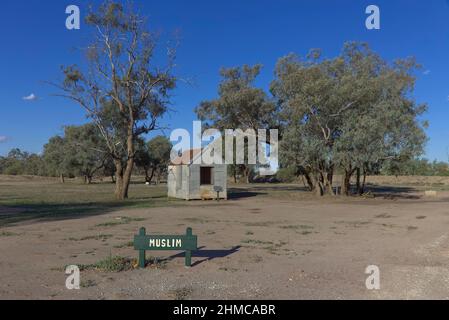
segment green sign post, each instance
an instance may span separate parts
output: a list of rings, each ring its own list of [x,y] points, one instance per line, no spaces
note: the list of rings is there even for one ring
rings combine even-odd
[[[179,236],[173,235],[156,235],[158,236],[146,235],[146,228],[141,228],[138,235],[135,236],[134,241],[134,246],[135,250],[139,251],[139,268],[145,268],[146,260],[146,251],[185,251],[185,267],[191,267],[191,263],[192,251],[198,251],[197,237],[193,233],[191,228],[187,228],[186,235]]]

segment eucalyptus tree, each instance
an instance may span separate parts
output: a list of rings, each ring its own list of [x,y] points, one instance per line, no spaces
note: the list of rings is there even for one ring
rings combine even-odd
[[[176,80],[172,73],[176,51],[172,47],[167,50],[168,55],[166,65],[162,67],[155,59],[158,40],[155,34],[148,30],[146,18],[134,12],[131,6],[125,7],[119,3],[107,1],[91,12],[86,19],[86,25],[92,27],[94,34],[92,42],[87,46],[84,67],[74,65],[62,68],[66,80],[57,85],[61,92],[60,96],[71,99],[84,108],[88,116],[98,128],[115,166],[116,186],[115,194],[117,199],[122,200],[127,198],[136,155],[136,144],[139,137],[152,131],[158,129],[158,120],[167,112],[170,91],[175,88]]]
[[[339,167],[343,172],[342,193],[348,194],[351,178],[355,172],[359,173],[359,191],[361,190],[360,171],[367,172],[390,158],[408,157],[419,154],[425,141],[425,137],[419,117],[426,109],[425,105],[417,105],[411,96],[414,83],[413,70],[419,66],[411,59],[399,60],[390,65],[365,44],[347,43],[338,57],[331,59],[322,59],[320,50],[313,50],[303,61],[293,54],[279,60],[276,69],[276,78],[272,84],[271,89],[280,106],[284,131],[281,153],[306,176],[311,188],[321,195],[326,192],[334,195],[333,182],[334,171]]]
[[[271,100],[263,89],[255,88],[255,80],[260,74],[262,66],[258,65],[251,66],[247,65],[239,67],[221,69],[220,74],[222,78],[218,90],[218,98],[211,100],[201,102],[195,111],[199,119],[204,121],[205,127],[219,129],[223,134],[225,130],[230,129],[253,130],[257,135],[258,129],[273,129],[278,128],[278,124],[276,120],[277,111],[276,104]],[[248,181],[251,168],[247,163],[239,167],[232,170],[242,172]]]
[[[417,158],[409,159],[405,161],[387,161],[385,166],[382,169],[382,174],[391,175],[424,176],[449,176],[449,164],[446,162],[437,162],[435,159],[432,163],[427,159]]]
[[[13,148],[15,149],[10,150],[8,154],[5,158],[3,162],[3,166],[4,166],[3,172],[8,175],[17,175],[24,174],[25,168],[25,162],[29,155],[27,152],[24,152],[18,148]]]
[[[32,153],[31,152],[24,160],[24,166],[23,173],[20,174],[22,174],[34,176],[45,176],[46,174],[45,167],[45,163],[43,159],[40,155]]]
[[[26,152],[21,150],[17,148],[15,148],[10,151],[6,157],[0,157],[0,174],[17,175],[35,175],[33,176],[45,175],[45,171],[44,164],[42,157],[36,154]]]
[[[136,149],[135,162],[136,167],[141,170],[139,173],[143,172],[145,175],[145,181],[147,182],[151,182],[151,178],[149,176],[149,172],[151,164],[150,152],[149,151],[148,147],[143,139],[139,139],[139,140],[136,145]]]
[[[116,173],[115,169],[115,165],[113,160],[111,156],[108,156],[106,160],[102,169],[101,172],[104,177],[109,177],[111,178],[111,182],[115,184],[116,182],[115,173]]]
[[[149,176],[150,182],[155,176],[157,183],[160,183],[162,177],[168,173],[168,166],[170,162],[170,155],[173,145],[167,137],[159,136],[147,142],[149,152],[151,161],[150,162],[150,168],[151,172]]]
[[[59,136],[55,136],[50,138],[48,142],[44,147],[43,158],[45,162],[46,167],[46,171],[49,176],[60,176],[60,183],[65,183],[65,179],[70,173],[70,160],[66,152],[65,141],[63,137]]]
[[[147,182],[151,182],[155,176],[158,184],[159,183],[163,175],[167,173],[168,168],[170,161],[170,155],[173,145],[167,137],[162,136],[158,136],[145,143],[143,140],[139,147],[139,150],[137,154],[136,163],[137,166],[143,169]]]
[[[389,63],[373,52],[366,46],[361,46],[353,43],[346,46],[343,55],[347,68],[347,72],[352,75],[354,83],[360,83],[365,92],[356,109],[350,111],[342,125],[340,135],[335,147],[336,161],[343,170],[342,193],[346,195],[350,193],[350,183],[352,175],[356,173],[357,189],[358,194],[364,193],[366,174],[380,171],[381,166],[388,160],[403,161],[413,158],[423,153],[426,137],[423,129],[427,126],[427,122],[419,120],[428,107],[424,104],[417,104],[413,98],[413,92],[415,81],[414,72],[419,66],[413,58],[400,59]]]
[[[105,167],[109,158],[109,154],[97,127],[93,124],[88,124],[81,126],[69,126],[65,128],[64,141],[65,139],[65,155],[74,174],[84,178],[85,183],[90,184],[95,174]]]
[[[344,72],[344,63],[339,59],[321,59],[321,54],[319,50],[312,50],[305,60],[301,60],[293,54],[280,59],[276,67],[276,77],[271,86],[271,91],[277,99],[280,106],[284,130],[283,146],[284,152],[291,153],[291,158],[295,159],[295,165],[305,168],[312,189],[321,195],[327,192],[333,194],[333,175],[335,167],[334,156],[334,149],[335,141],[339,137],[341,128],[345,115],[349,109],[354,108],[357,100],[357,93],[343,76]],[[289,151],[289,145],[295,146]]]

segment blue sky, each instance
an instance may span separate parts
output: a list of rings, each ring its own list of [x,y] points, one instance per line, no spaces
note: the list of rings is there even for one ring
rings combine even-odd
[[[366,41],[387,60],[414,55],[425,68],[419,73],[415,93],[416,101],[429,103],[429,110],[425,117],[431,123],[427,132],[430,139],[425,153],[428,159],[448,160],[449,141],[449,0],[416,1],[412,0],[365,1],[353,0],[243,0],[193,0],[135,1],[149,17],[151,29],[163,32],[162,41],[176,30],[180,30],[181,44],[178,53],[176,75],[193,80],[193,84],[180,83],[173,97],[173,112],[162,121],[172,128],[190,128],[195,117],[193,110],[201,100],[215,98],[219,81],[218,70],[223,67],[260,63],[265,66],[257,84],[268,90],[276,61],[291,51],[304,56],[310,48],[322,48],[325,55],[331,57],[337,55],[345,41]],[[80,63],[80,53],[74,49],[87,43],[91,31],[83,24],[78,32],[65,29],[65,8],[71,4],[78,5],[84,15],[88,1],[34,0],[3,0],[0,12],[0,71],[0,156],[5,154],[14,146],[32,152],[40,152],[50,136],[62,133],[63,125],[80,124],[87,122],[83,110],[70,102],[52,96],[55,90],[42,82],[60,79],[59,66]],[[379,5],[381,12],[381,30],[368,31],[365,27],[365,8],[371,4]]]

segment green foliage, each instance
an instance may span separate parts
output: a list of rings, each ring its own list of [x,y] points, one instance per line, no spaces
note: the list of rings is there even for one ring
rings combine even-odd
[[[158,183],[163,177],[166,176],[169,163],[170,163],[170,154],[173,146],[168,138],[163,136],[158,136],[151,140],[146,143],[143,141],[139,141],[135,160],[137,167],[141,168],[145,174],[147,182],[151,182],[155,176]]]
[[[104,141],[101,137],[97,127],[92,124],[88,124],[81,126],[71,126],[65,127],[64,137],[56,136],[50,139],[48,143],[44,148],[43,158],[46,164],[48,174],[52,176],[77,176],[84,177],[86,182],[90,183],[97,172],[106,166],[107,162],[111,160]]]
[[[401,161],[397,161],[391,160],[386,162],[382,169],[381,173],[385,175],[418,176],[449,176],[449,164],[445,162],[438,162],[436,161],[430,162],[426,159],[410,159],[412,160]]]
[[[44,147],[43,158],[45,162],[47,169],[47,174],[50,176],[61,176],[61,177],[69,175],[70,171],[70,163],[66,156],[65,151],[65,142],[64,138],[59,136],[51,137],[49,141]]]
[[[64,144],[64,155],[69,165],[69,169],[77,176],[84,177],[87,183],[91,182],[94,176],[100,169],[104,168],[106,162],[110,159],[110,155],[97,127],[91,123],[86,125],[77,127],[75,126],[70,126],[65,128]]]
[[[27,152],[24,152],[19,149],[12,149],[6,157],[0,157],[0,173],[8,175],[46,175],[46,169],[43,161],[41,157],[35,154],[31,154]]]
[[[134,12],[132,5],[125,6],[113,1],[106,1],[87,14],[86,23],[95,33],[87,47],[83,68],[75,65],[63,67],[62,71],[65,77],[63,83],[54,85],[61,91],[60,95],[77,103],[85,110],[87,115],[98,128],[109,155],[113,160],[117,177],[115,195],[119,201],[127,198],[137,150],[137,145],[140,137],[157,129],[159,120],[167,112],[170,99],[170,93],[176,86],[176,78],[172,73],[176,56],[174,48],[167,48],[167,66],[161,66],[155,58],[155,49],[157,45],[157,37],[148,30],[146,17]]]
[[[107,169],[111,170],[111,160],[102,139],[96,126],[92,124],[87,124],[83,126],[69,126],[65,128],[64,136],[55,136],[49,139],[48,143],[44,147],[43,155],[30,154],[19,149],[14,149],[4,158],[0,158],[0,173],[10,175],[27,175],[61,177],[72,177],[76,176],[85,178],[86,182],[90,182],[95,174],[99,173],[102,168],[106,174]]]
[[[109,257],[96,263],[88,265],[80,265],[79,267],[81,271],[92,270],[100,271],[101,272],[116,273],[131,270],[133,267],[131,259],[126,258],[118,256],[109,256]]]
[[[86,183],[90,183],[95,176],[107,176],[115,178],[115,167],[97,127],[91,123],[81,126],[69,126],[65,128],[64,136],[57,136],[50,138],[48,143],[44,147],[43,155],[30,154],[14,148],[6,157],[0,157],[0,174],[15,175],[26,175],[60,177],[83,177]],[[159,136],[147,142],[139,138],[136,160],[137,166],[142,168],[147,175],[148,182],[155,176],[159,182],[166,173],[169,162],[172,145],[168,138]]]
[[[388,159],[409,158],[421,154],[426,138],[423,130],[424,124],[417,121],[426,109],[426,105],[418,105],[411,97],[415,80],[413,74],[415,69],[419,67],[413,59],[398,60],[391,64],[385,61],[365,44],[347,43],[338,57],[331,59],[322,59],[320,50],[313,50],[304,60],[292,55],[280,59],[276,68],[276,77],[270,89],[280,105],[283,130],[280,152],[283,167],[296,166],[304,172],[310,187],[320,194],[327,192],[333,194],[333,175],[337,167],[345,172],[344,193],[348,193],[350,178],[356,171],[366,174],[380,166]]]
[[[218,91],[219,98],[213,100],[201,102],[199,106],[195,109],[198,118],[204,122],[206,127],[211,127],[219,130],[224,134],[225,129],[240,129],[244,131],[251,129],[257,133],[257,129],[273,129],[278,128],[277,117],[277,109],[275,104],[262,89],[254,87],[254,82],[260,73],[262,66],[258,65],[253,66],[243,65],[242,67],[228,68],[223,68],[220,73],[222,78]],[[249,182],[254,169],[252,166],[246,165],[231,166],[231,172],[234,177],[241,175]]]
[[[254,129],[275,128],[277,124],[276,121],[276,105],[270,100],[265,92],[261,89],[254,87],[254,83],[261,70],[262,66],[258,65],[253,66],[243,65],[245,66],[226,69],[222,69],[220,73],[222,78],[219,88],[219,96],[216,100],[203,101],[195,111],[200,119],[205,122],[206,126],[215,128],[222,131],[226,129]]]
[[[448,164],[416,158],[422,154],[427,139],[424,130],[427,124],[420,119],[428,107],[416,102],[413,97],[416,72],[420,67],[413,58],[399,59],[392,62],[387,61],[370,49],[367,44],[352,42],[344,45],[341,53],[333,58],[323,58],[319,49],[313,49],[307,57],[300,58],[292,54],[279,59],[270,88],[271,96],[254,85],[262,67],[258,65],[222,69],[217,99],[202,102],[194,111],[207,128],[228,129],[281,129],[280,153],[281,169],[277,175],[278,180],[289,182],[302,174],[310,189],[321,195],[327,193],[334,194],[334,174],[343,174],[343,193],[350,194],[351,177],[356,175],[359,193],[363,193],[363,177],[369,174],[448,175]],[[92,123],[81,127],[67,127],[64,137],[54,136],[45,147],[42,157],[15,149],[6,157],[0,158],[0,173],[63,176],[84,176],[88,182],[96,173],[117,177],[116,198],[121,199],[128,197],[128,188],[135,165],[144,173],[148,182],[155,178],[159,182],[166,173],[172,146],[167,138],[160,136],[146,143],[141,136],[159,128],[157,122],[167,111],[171,90],[175,88],[176,78],[170,73],[175,53],[170,50],[168,68],[153,68],[152,61],[156,43],[152,34],[145,29],[144,20],[118,3],[107,1],[87,17],[87,25],[94,26],[98,36],[88,50],[87,60],[91,73],[72,65],[63,69],[65,77],[63,84],[58,86],[64,96],[75,101],[85,109]],[[229,175],[235,178],[246,177],[248,183],[256,168],[246,165],[229,165]]]

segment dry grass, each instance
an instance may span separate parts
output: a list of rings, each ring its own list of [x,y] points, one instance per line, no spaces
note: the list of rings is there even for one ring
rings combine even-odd
[[[71,179],[62,185],[58,180],[49,178],[0,176],[0,227],[33,220],[61,220],[105,213],[124,208],[143,208],[177,206],[180,201],[166,199],[166,185],[156,186],[147,186],[142,183],[133,183],[130,187],[130,199],[123,202],[116,201],[114,197],[114,185],[110,183],[97,183],[86,185]]]
[[[156,186],[148,186],[138,179],[130,186],[130,199],[124,202],[119,202],[114,199],[114,185],[109,182],[97,182],[91,185],[86,185],[77,180],[69,180],[64,184],[59,184],[59,179],[23,176],[0,176],[0,227],[30,221],[46,221],[70,219],[106,213],[119,209],[130,208],[146,208],[185,205],[184,201],[167,199],[166,185]],[[449,177],[382,177],[368,177],[368,189],[378,196],[387,197],[392,194],[395,198],[415,192],[429,189],[440,190],[449,189]],[[237,200],[241,198],[265,198],[294,201],[317,201],[316,196],[311,193],[303,186],[299,184],[253,184],[251,185],[238,185],[230,186],[230,200]],[[348,202],[347,197],[322,197],[319,202]],[[207,218],[197,217],[184,219],[189,223],[205,224],[211,222]],[[279,222],[267,221],[268,222],[245,223],[246,227],[265,227]],[[108,226],[126,224],[126,221],[111,221]],[[260,213],[260,209],[255,208],[248,211],[251,215]],[[339,177],[335,177],[336,185],[340,181]]]

